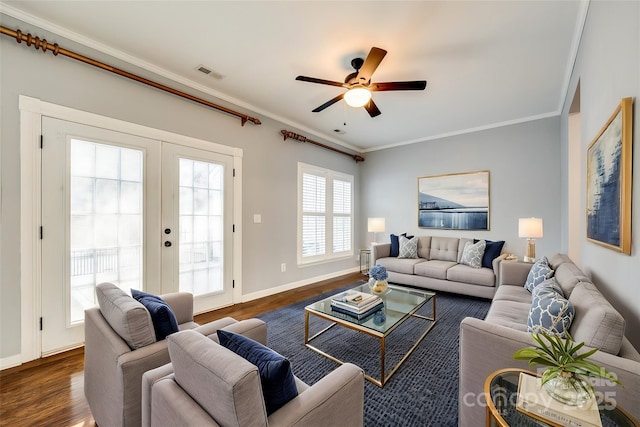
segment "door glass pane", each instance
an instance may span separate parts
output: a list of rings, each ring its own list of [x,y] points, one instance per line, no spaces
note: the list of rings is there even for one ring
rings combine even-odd
[[[71,323],[83,321],[85,309],[95,305],[95,285],[106,281],[113,282],[127,291],[131,288],[142,289],[143,189],[143,152],[138,150],[72,139],[70,147],[70,271]]]
[[[223,267],[223,194],[221,190],[223,186],[224,167],[218,164],[181,158],[179,163],[180,173],[179,193],[180,197],[179,203],[180,223],[179,238],[180,245],[179,256],[179,291],[191,292],[195,295],[201,295],[216,292],[223,291]]]

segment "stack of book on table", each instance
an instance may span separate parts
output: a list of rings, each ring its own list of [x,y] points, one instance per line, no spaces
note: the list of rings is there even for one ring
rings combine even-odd
[[[370,294],[352,290],[343,292],[332,297],[331,304],[332,310],[352,316],[358,319],[362,319],[376,312],[384,306],[382,299],[380,297]]]
[[[588,403],[581,407],[565,405],[552,398],[545,391],[541,389],[541,379],[525,373],[520,373],[516,409],[528,415],[556,426],[587,427],[602,427],[602,424],[596,399],[593,395]]]

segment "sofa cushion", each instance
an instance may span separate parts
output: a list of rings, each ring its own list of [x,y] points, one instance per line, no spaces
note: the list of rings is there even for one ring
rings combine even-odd
[[[143,304],[148,310],[153,322],[155,334],[158,341],[163,340],[169,335],[179,331],[179,329],[176,317],[169,305],[164,300],[158,296],[154,295],[134,289],[131,289],[131,291],[133,298]]]
[[[549,267],[548,261],[546,257],[543,257],[534,263],[529,272],[524,286],[529,292],[532,292],[534,287],[538,285],[553,276],[554,271]]]
[[[496,290],[493,301],[512,301],[531,305],[530,304],[532,299],[532,294],[528,292],[525,288],[521,286],[511,285],[500,285]]]
[[[557,253],[548,258],[549,265],[550,265],[552,269],[556,269],[562,264],[567,262],[572,263],[574,262],[569,258],[569,256],[561,253]]]
[[[484,254],[486,243],[484,240],[480,240],[478,243],[466,242],[460,261],[461,264],[469,266],[475,268],[482,268],[482,259]]]
[[[107,322],[111,327],[128,345],[131,349],[135,349],[147,346],[156,342],[156,338],[151,317],[148,311],[143,305],[113,283],[103,283],[96,286],[96,294],[101,313]]]
[[[491,269],[483,268],[476,268],[462,264],[458,264],[453,266],[446,271],[446,276],[447,280],[471,284],[490,287],[495,285],[495,275]]]
[[[247,425],[266,426],[266,411],[257,367],[241,357],[198,332],[188,330],[167,336],[168,349],[177,384],[186,392],[220,425]]]
[[[591,282],[577,266],[572,261],[562,263],[558,266],[554,273],[557,282],[562,289],[565,297],[569,298],[576,285],[581,282]]]
[[[570,327],[574,316],[574,308],[571,302],[564,298],[562,294],[558,292],[551,281],[546,281],[535,288],[527,323],[527,332],[545,332],[563,337]]]
[[[408,238],[404,236],[399,236],[399,251],[398,258],[404,258],[413,259],[418,258],[418,237]]]
[[[224,330],[218,330],[217,334],[220,344],[236,353],[258,367],[268,416],[274,412],[298,395],[295,380],[291,368],[289,360],[271,349],[247,337]]]
[[[446,280],[447,278],[447,270],[457,265],[457,262],[449,261],[432,260],[428,261],[425,261],[418,263],[414,266],[414,271],[416,275]]]
[[[431,244],[429,256],[429,260],[437,260],[458,262],[458,252],[459,238],[440,237],[434,236],[431,239]]]
[[[582,282],[575,287],[569,298],[575,308],[575,317],[570,332],[576,342],[584,342],[586,346],[598,348],[604,352],[617,355],[621,348],[625,330],[625,320],[591,282]]]
[[[431,240],[431,236],[419,236],[418,249],[418,256],[421,258],[428,260],[430,255]]]
[[[494,300],[492,303],[485,319],[487,322],[507,327],[518,331],[527,332],[527,322],[529,311],[531,305],[530,301],[525,303],[521,302],[503,300],[499,301]]]
[[[380,258],[376,260],[376,263],[386,268],[389,272],[393,272],[405,274],[414,274],[414,266],[418,264],[422,263],[426,260],[419,258],[414,259],[398,258],[387,257],[385,258]]]
[[[484,267],[493,269],[493,260],[501,254],[505,241],[495,241],[485,240],[486,244],[485,252],[483,256],[482,265]],[[474,243],[478,242],[478,239],[474,239]]]

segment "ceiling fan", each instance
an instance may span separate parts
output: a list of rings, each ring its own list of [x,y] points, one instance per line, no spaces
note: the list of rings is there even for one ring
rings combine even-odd
[[[382,114],[372,99],[371,92],[382,91],[417,90],[425,90],[427,82],[423,80],[419,81],[386,82],[382,83],[372,83],[371,78],[388,51],[373,46],[366,58],[367,59],[355,58],[350,63],[356,71],[346,76],[344,83],[303,76],[297,76],[296,80],[304,81],[334,86],[344,87],[348,90],[314,109],[313,112],[319,112],[334,104],[344,98],[348,105],[355,107],[364,107],[372,118]]]

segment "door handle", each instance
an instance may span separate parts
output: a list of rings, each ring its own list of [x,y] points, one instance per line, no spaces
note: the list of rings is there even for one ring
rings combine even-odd
[[[172,245],[173,244],[169,241],[165,241],[164,244],[165,247],[171,247]]]

